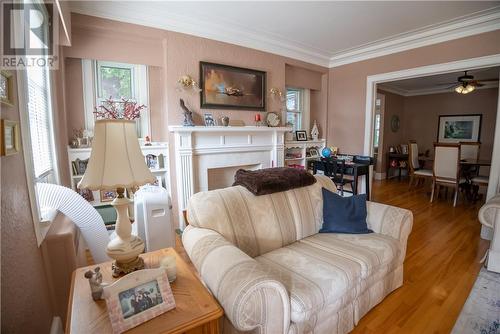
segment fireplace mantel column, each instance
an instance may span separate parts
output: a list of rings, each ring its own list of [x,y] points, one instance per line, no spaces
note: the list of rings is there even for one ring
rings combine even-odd
[[[194,194],[193,165],[193,156],[192,135],[192,131],[177,131],[175,134],[175,153],[177,194],[178,208],[187,208],[187,203],[190,197]],[[185,226],[184,217],[181,209],[178,213],[179,219],[179,225],[182,230]]]

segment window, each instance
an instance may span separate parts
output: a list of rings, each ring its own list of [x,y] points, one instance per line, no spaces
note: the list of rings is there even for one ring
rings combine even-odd
[[[378,149],[380,137],[380,124],[381,116],[379,113],[375,115],[375,119],[374,136],[374,147]]]
[[[51,79],[49,67],[28,66],[23,70],[18,70],[16,75],[18,86],[19,109],[25,166],[31,209],[34,222],[34,227],[38,245],[42,242],[44,234],[50,225],[46,224],[40,224],[50,221],[51,212],[40,206],[36,191],[36,185],[40,183],[59,183],[59,179],[54,136]],[[49,34],[48,19],[44,19],[40,28],[42,33]],[[37,8],[46,16],[49,16],[44,5],[41,2]],[[44,57],[37,54],[36,58]],[[15,27],[16,31],[21,27]]]
[[[297,89],[293,89],[289,88],[287,89],[286,98],[287,120],[287,124],[292,127],[294,131],[300,130],[302,129],[303,107],[303,90]]]
[[[95,107],[102,105],[105,100],[111,98],[115,103],[120,104],[122,98],[148,106],[148,79],[147,66],[123,63],[83,59],[82,63],[84,94],[84,101],[86,130],[93,131],[94,125],[94,113]],[[150,135],[149,120],[149,114],[148,110],[142,110],[140,118],[137,123],[137,131],[138,137],[144,137]]]
[[[52,113],[51,96],[49,78],[49,71],[47,67],[29,67],[26,69],[27,89],[29,131],[31,146],[31,153],[33,164],[33,175],[35,182],[44,182],[57,183],[57,178],[55,164],[55,154],[52,124]]]

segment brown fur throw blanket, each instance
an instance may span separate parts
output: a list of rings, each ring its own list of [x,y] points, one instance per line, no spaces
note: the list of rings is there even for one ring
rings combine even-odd
[[[294,168],[281,167],[277,168],[273,168],[254,170],[248,170],[240,169],[236,172],[233,186],[240,185],[246,188],[255,195],[264,195],[288,190],[296,188],[308,186],[314,184],[316,181],[315,177],[308,172],[307,171]]]

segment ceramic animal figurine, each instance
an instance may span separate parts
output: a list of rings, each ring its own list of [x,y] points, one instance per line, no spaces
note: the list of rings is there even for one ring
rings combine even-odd
[[[183,99],[180,99],[180,105],[183,110],[183,114],[184,118],[183,126],[194,126],[193,117],[193,112],[188,109],[185,104]]]
[[[224,127],[225,127],[229,126],[229,120],[230,120],[228,116],[224,116],[221,118],[221,122]]]
[[[85,271],[84,277],[88,279],[92,297],[94,301],[96,301],[102,299],[103,289],[103,287],[107,285],[102,283],[102,275],[100,271],[100,267],[96,267],[93,272],[91,269],[86,272]]]

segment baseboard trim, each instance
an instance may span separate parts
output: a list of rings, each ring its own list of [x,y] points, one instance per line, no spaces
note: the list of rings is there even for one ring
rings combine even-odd
[[[61,318],[56,316],[57,317],[53,317],[50,330],[50,334],[64,334],[63,324],[62,323]]]
[[[377,180],[384,180],[386,178],[386,174],[385,172],[379,173],[376,172],[374,175],[374,179]]]

